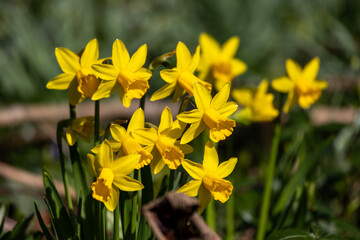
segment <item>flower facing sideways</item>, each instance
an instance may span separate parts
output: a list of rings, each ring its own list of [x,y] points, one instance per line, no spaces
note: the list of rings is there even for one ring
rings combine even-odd
[[[288,93],[287,101],[284,106],[284,112],[288,112],[292,107],[298,103],[304,109],[308,108],[318,100],[322,93],[323,89],[327,88],[327,83],[323,81],[315,80],[319,70],[320,62],[319,58],[313,58],[303,69],[295,62],[289,58],[286,62],[286,69],[289,77],[286,76],[275,79],[272,82],[272,87],[279,92]]]
[[[215,200],[219,200],[223,203],[227,201],[233,190],[233,186],[230,181],[223,179],[229,175],[233,170],[237,162],[237,158],[231,158],[227,161],[223,162],[219,165],[218,155],[214,146],[209,140],[205,147],[203,162],[203,164],[196,163],[186,159],[185,158],[182,165],[189,174],[193,179],[178,190],[178,192],[182,192],[192,197],[199,195],[199,204],[200,202],[199,212],[203,211],[211,199],[211,194]]]
[[[112,59],[113,65],[107,64],[101,64],[93,65],[93,69],[96,71],[100,78],[104,80],[100,83],[99,90],[93,95],[92,99],[96,100],[109,97],[113,92],[119,91],[119,97],[125,107],[130,107],[132,99],[140,99],[146,92],[149,87],[148,81],[152,75],[150,71],[142,67],[145,63],[147,54],[147,44],[143,45],[133,54],[131,58],[122,40],[116,39],[113,45],[112,52]]]
[[[139,107],[134,113],[128,125],[127,130],[123,127],[117,124],[112,124],[110,128],[111,134],[114,140],[110,141],[112,148],[116,151],[120,151],[119,155],[140,154],[141,156],[140,160],[135,169],[139,169],[149,164],[153,158],[152,154],[147,151],[132,137],[131,132],[138,129],[143,129],[145,120],[144,111]]]
[[[153,101],[161,99],[168,97],[171,93],[175,91],[173,98],[173,102],[177,102],[186,92],[192,97],[194,93],[193,87],[195,82],[199,82],[205,86],[210,92],[212,88],[212,85],[200,79],[193,74],[197,67],[199,62],[200,56],[200,49],[198,46],[193,57],[191,55],[188,49],[184,43],[179,42],[176,48],[176,53],[177,65],[175,68],[162,70],[160,73],[161,78],[168,83],[161,88],[152,95],[150,100]]]
[[[140,143],[144,145],[148,145],[148,148],[152,150],[153,159],[150,164],[152,171],[156,174],[162,170],[166,164],[170,169],[176,169],[182,162],[184,158],[184,154],[192,152],[192,147],[186,144],[180,144],[177,139],[180,137],[184,130],[185,124],[182,124],[177,120],[173,122],[173,120],[170,109],[167,106],[163,111],[161,117],[160,123],[158,128],[152,128],[140,129],[132,131],[133,137]]]
[[[185,132],[181,139],[182,144],[188,143],[198,136],[204,129],[206,129],[211,140],[215,142],[222,140],[231,135],[236,124],[234,120],[228,119],[229,116],[237,110],[238,106],[234,101],[227,102],[230,92],[230,83],[226,83],[220,91],[212,98],[207,89],[201,83],[196,83],[194,89],[194,97],[197,108],[188,112],[182,112],[176,117],[182,122],[191,124],[189,128]]]
[[[199,78],[205,79],[209,76],[211,76],[215,82],[215,87],[218,91],[227,82],[231,82],[235,77],[245,72],[248,66],[242,61],[234,57],[239,46],[240,40],[238,37],[234,36],[229,39],[221,46],[219,44],[215,39],[206,33],[202,33],[199,38],[200,45],[201,49],[201,56],[200,61],[198,67],[199,74]]]
[[[106,139],[101,144],[97,157],[91,154],[87,154],[89,164],[97,180],[91,184],[92,197],[97,200],[103,202],[109,211],[114,211],[119,201],[119,189],[123,191],[137,191],[142,189],[143,185],[138,181],[127,176],[129,174],[134,170],[140,159],[141,155],[135,154],[127,155],[113,160],[113,153],[110,144]]]
[[[236,102],[245,107],[235,114],[234,118],[242,122],[247,123],[252,122],[250,121],[257,122],[262,122],[271,121],[278,116],[279,113],[277,109],[275,109],[273,103],[274,95],[270,93],[267,93],[268,85],[268,81],[263,80],[255,91],[251,91],[250,89],[235,89],[232,91],[232,95]]]
[[[99,56],[99,50],[98,43],[97,39],[92,39],[86,46],[80,57],[73,52],[65,48],[55,48],[55,54],[63,73],[57,76],[49,81],[46,86],[49,89],[55,89],[62,90],[69,89],[68,93],[69,97],[69,101],[72,106],[77,104],[87,97],[92,97],[97,90],[100,82],[96,74],[91,67],[93,64],[97,64],[101,63],[104,59],[98,60]]]
[[[94,122],[94,118],[93,116],[89,116],[87,117],[83,117],[72,120],[70,126],[67,127],[66,132],[66,138],[69,145],[72,146],[77,142],[78,138],[79,138],[88,143],[90,143],[91,138],[94,134],[95,123]],[[101,127],[100,129],[100,135],[104,134],[103,133],[103,129]]]

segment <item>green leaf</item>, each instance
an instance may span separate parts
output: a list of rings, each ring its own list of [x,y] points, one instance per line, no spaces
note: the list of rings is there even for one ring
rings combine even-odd
[[[51,240],[53,239],[44,222],[40,213],[37,205],[35,201],[34,204],[34,205],[37,218],[44,235],[45,235],[45,236],[47,240]]]
[[[25,239],[26,235],[25,234],[26,230],[28,227],[33,217],[33,215],[31,215],[25,219],[20,220],[15,226],[13,230],[11,231],[10,231],[1,237],[1,240],[21,240]]]
[[[283,230],[277,231],[271,234],[266,240],[308,240],[315,239],[313,235],[312,234],[305,231],[294,229],[285,229],[287,230]]]
[[[314,166],[321,155],[325,150],[328,146],[332,140],[333,139],[328,139],[319,145],[315,152],[314,152],[308,157],[303,161],[298,170],[286,185],[281,193],[281,194],[274,208],[273,213],[273,214],[277,214],[281,212],[288,204],[297,187],[302,185],[305,181],[307,175]]]
[[[45,191],[46,195],[46,202],[49,209],[50,213],[54,226],[56,232],[59,239],[71,239],[75,234],[75,230],[72,224],[72,222],[62,201],[50,175],[45,169],[43,173]]]
[[[6,204],[4,204],[0,206],[0,236],[2,233],[5,222],[5,220],[7,213],[8,208]]]

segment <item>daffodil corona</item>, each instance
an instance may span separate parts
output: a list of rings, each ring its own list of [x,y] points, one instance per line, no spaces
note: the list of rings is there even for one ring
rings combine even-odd
[[[236,124],[234,120],[228,119],[229,116],[237,110],[238,106],[234,101],[227,102],[230,92],[230,83],[226,83],[213,99],[207,89],[200,83],[195,83],[194,94],[195,101],[197,108],[188,112],[182,112],[176,117],[182,122],[191,124],[184,134],[181,139],[182,144],[188,143],[198,136],[204,129],[207,129],[210,139],[215,142],[222,140],[231,135]]]
[[[186,159],[185,158],[182,165],[189,174],[193,179],[178,190],[178,192],[182,192],[192,197],[199,195],[199,204],[200,202],[199,212],[203,211],[211,199],[211,195],[216,200],[218,200],[223,203],[227,201],[232,192],[233,187],[230,181],[223,179],[229,175],[233,170],[237,162],[237,158],[231,158],[227,161],[224,162],[219,165],[219,160],[217,152],[213,144],[209,140],[205,147],[203,162],[203,164],[196,163]]]
[[[221,46],[219,44],[215,39],[206,33],[202,33],[199,38],[200,45],[201,49],[201,56],[200,61],[198,67],[199,74],[199,78],[206,79],[210,76],[214,79],[215,83],[215,88],[219,91],[226,82],[231,82],[236,76],[240,75],[246,71],[247,65],[242,61],[234,57],[239,46],[240,40],[237,36],[234,36],[229,39]]]
[[[91,99],[96,100],[109,97],[114,92],[119,91],[119,97],[125,107],[130,107],[132,99],[140,99],[146,92],[149,87],[148,81],[152,74],[148,69],[141,67],[145,64],[147,53],[147,44],[143,45],[133,54],[131,58],[122,40],[116,39],[113,45],[112,52],[112,59],[113,65],[107,64],[97,64],[92,67],[103,80],[100,85],[98,90]]]
[[[302,69],[297,63],[290,59],[286,60],[286,69],[289,77],[286,76],[275,79],[272,82],[272,87],[279,92],[288,93],[287,101],[284,106],[284,112],[288,113],[287,112],[294,106],[298,103],[304,109],[308,108],[318,100],[322,93],[323,89],[327,88],[327,83],[316,79],[319,70],[320,62],[319,58],[314,58]]]
[[[90,143],[91,138],[94,134],[94,125],[95,125],[93,116],[88,116],[90,117],[83,117],[72,120],[70,126],[67,127],[66,132],[66,137],[67,141],[70,146],[73,146],[79,138],[88,143]],[[104,134],[103,133],[103,129],[100,129],[100,135]]]
[[[91,67],[93,64],[97,64],[101,63],[104,59],[99,59],[99,50],[98,43],[97,39],[92,39],[86,46],[80,57],[76,54],[70,50],[61,47],[55,49],[55,54],[63,73],[57,76],[49,81],[46,86],[49,89],[54,89],[63,90],[68,89],[69,101],[71,105],[75,105],[79,103],[87,97],[92,97],[99,87],[100,81],[95,72]]]
[[[152,170],[156,174],[162,170],[166,164],[170,169],[176,169],[182,162],[184,158],[184,154],[191,152],[192,148],[186,144],[180,144],[177,139],[181,136],[185,126],[177,120],[173,122],[173,120],[170,109],[167,106],[163,111],[161,117],[160,123],[157,129],[154,128],[140,129],[132,131],[132,136],[140,143],[149,147],[152,151],[154,157],[150,164]]]
[[[199,82],[205,86],[210,92],[213,86],[209,83],[204,81],[195,76],[194,73],[198,65],[200,57],[200,49],[198,46],[193,57],[191,55],[188,49],[184,43],[179,42],[176,48],[177,65],[175,68],[162,70],[160,73],[161,78],[168,83],[153,94],[150,100],[153,101],[161,99],[168,97],[171,93],[175,91],[173,98],[173,102],[177,102],[186,92],[192,97],[194,93],[193,87],[195,82]]]
[[[268,85],[268,81],[263,80],[255,91],[251,91],[250,89],[235,89],[232,91],[232,95],[235,101],[244,106],[244,108],[236,113],[234,118],[239,121],[244,123],[255,122],[262,122],[271,121],[278,116],[279,113],[277,109],[275,109],[273,103],[274,95],[270,93],[267,93]]]
[[[101,144],[97,157],[91,154],[87,154],[89,164],[97,180],[91,184],[92,194],[93,198],[104,203],[108,210],[114,211],[119,201],[119,189],[123,191],[137,191],[142,189],[143,185],[138,181],[127,176],[129,174],[134,170],[139,161],[141,156],[138,154],[134,154],[123,156],[114,160],[113,159],[113,151],[108,141],[104,140]]]

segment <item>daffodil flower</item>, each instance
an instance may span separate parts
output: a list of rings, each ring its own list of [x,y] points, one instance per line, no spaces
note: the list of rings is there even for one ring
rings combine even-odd
[[[320,62],[319,58],[314,58],[302,69],[297,63],[290,59],[286,60],[286,69],[289,77],[286,76],[275,79],[272,82],[272,87],[276,90],[283,93],[288,93],[287,101],[284,106],[284,112],[288,112],[292,107],[299,103],[300,107],[304,108],[304,109],[308,108],[318,100],[322,93],[323,89],[327,88],[327,84],[325,81],[315,80],[319,70]]]
[[[176,118],[182,122],[191,124],[184,134],[181,139],[182,144],[188,143],[198,136],[202,131],[206,129],[211,140],[215,142],[222,140],[231,135],[235,126],[235,121],[227,118],[229,116],[237,110],[238,106],[234,101],[227,102],[230,92],[230,83],[226,83],[220,91],[212,98],[206,87],[199,83],[195,83],[194,94],[195,101],[197,108],[188,112],[182,112]]]
[[[95,125],[93,116],[87,116],[89,117],[84,117],[73,119],[70,124],[67,128],[66,131],[66,138],[69,145],[72,146],[77,142],[78,138],[79,138],[88,143],[90,143],[91,138],[94,134],[94,127]],[[104,134],[103,133],[103,129],[101,127],[100,129],[100,135]]]
[[[231,174],[237,162],[237,158],[234,157],[229,159],[228,161],[222,162],[219,166],[219,160],[217,152],[213,144],[209,140],[205,147],[203,162],[203,165],[191,161],[185,158],[182,165],[189,174],[193,179],[189,182],[176,191],[182,192],[192,197],[199,195],[199,212],[203,211],[211,199],[211,194],[215,200],[218,200],[223,203],[227,201],[233,190],[233,186],[230,181],[223,179],[224,178]]]
[[[69,101],[71,105],[75,105],[79,103],[87,97],[92,97],[99,87],[100,81],[96,74],[91,67],[93,64],[97,64],[101,63],[104,59],[99,59],[99,50],[98,43],[97,39],[92,39],[86,46],[80,57],[76,54],[70,50],[65,48],[60,47],[55,49],[55,54],[63,73],[57,76],[49,81],[46,86],[49,89],[54,89],[63,90],[68,89]]]
[[[201,49],[201,56],[200,61],[198,67],[199,74],[199,78],[206,79],[210,75],[215,81],[215,87],[218,91],[227,82],[231,82],[236,76],[240,75],[246,71],[247,65],[242,61],[234,57],[239,46],[240,40],[237,36],[234,36],[229,39],[221,46],[219,44],[215,39],[206,33],[202,33],[199,38],[199,41]]]
[[[87,155],[88,162],[97,180],[91,184],[92,197],[97,200],[103,202],[109,211],[114,211],[119,201],[119,189],[123,191],[137,191],[142,189],[143,185],[138,181],[128,176],[135,168],[139,161],[141,156],[137,154],[126,155],[113,160],[113,151],[108,141],[104,140],[101,144],[97,157],[91,154]]]
[[[211,84],[204,81],[195,76],[194,73],[198,65],[200,57],[200,49],[198,45],[195,53],[192,58],[188,49],[184,43],[180,42],[177,45],[176,50],[177,66],[171,69],[167,69],[160,71],[160,76],[167,84],[162,87],[151,96],[150,100],[154,101],[165,98],[172,94],[175,90],[173,97],[173,102],[177,102],[186,92],[191,96],[193,96],[194,89],[193,91],[195,81],[203,84],[210,92],[212,87]]]
[[[92,67],[97,73],[100,78],[104,80],[101,83],[97,92],[93,95],[92,99],[96,100],[109,97],[113,92],[119,91],[119,97],[125,107],[130,107],[132,99],[140,99],[146,92],[149,87],[148,81],[152,74],[148,69],[141,67],[145,64],[147,53],[147,44],[142,45],[130,58],[129,52],[124,44],[120,39],[116,39],[113,45],[112,52],[112,59],[113,65],[107,64],[101,64],[93,65]]]
[[[268,85],[268,81],[263,80],[259,85],[255,91],[251,91],[250,89],[235,89],[232,91],[232,95],[235,101],[245,107],[239,111],[235,114],[234,118],[242,122],[248,123],[249,122],[262,122],[271,121],[278,116],[279,113],[277,109],[275,109],[273,103],[274,95],[270,93],[267,93]]]
[[[134,113],[128,125],[127,130],[123,127],[117,124],[111,124],[110,131],[114,141],[112,141],[112,147],[115,151],[117,149],[121,151],[120,155],[139,154],[142,156],[139,162],[136,167],[136,169],[140,169],[142,167],[149,164],[153,158],[152,154],[147,151],[132,137],[131,132],[138,129],[143,129],[145,120],[143,109],[139,108]]]
[[[135,130],[131,133],[134,138],[140,143],[149,147],[152,151],[153,159],[150,164],[152,171],[156,174],[160,172],[166,164],[170,169],[176,169],[182,162],[184,158],[184,154],[186,154],[193,151],[190,145],[184,144],[179,144],[178,138],[180,137],[184,129],[185,125],[181,123],[177,120],[173,122],[173,120],[170,109],[167,106],[163,111],[161,117],[160,123],[158,128],[148,128]]]

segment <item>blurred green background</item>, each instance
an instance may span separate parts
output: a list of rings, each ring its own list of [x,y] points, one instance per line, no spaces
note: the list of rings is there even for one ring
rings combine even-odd
[[[66,103],[67,91],[46,90],[46,83],[61,72],[54,54],[55,47],[65,47],[77,53],[93,38],[99,39],[101,57],[110,57],[112,44],[116,38],[123,40],[131,55],[141,44],[148,44],[147,64],[156,57],[175,48],[178,41],[183,41],[193,53],[198,43],[199,34],[205,31],[222,43],[234,35],[240,36],[241,41],[237,56],[249,66],[247,72],[234,80],[235,86],[256,85],[264,78],[270,79],[285,75],[285,60],[291,58],[303,65],[317,55],[321,61],[319,78],[328,81],[329,87],[324,93],[318,104],[333,107],[351,107],[355,113],[359,105],[358,89],[360,62],[359,54],[360,34],[360,1],[328,0],[301,1],[295,0],[222,0],[182,0],[134,0],[130,1],[100,0],[79,1],[75,0],[0,0],[0,108],[5,109],[16,104]],[[318,160],[307,181],[316,182],[316,198],[306,219],[306,223],[316,222],[316,227],[327,233],[351,232],[346,237],[360,238],[360,234],[356,226],[360,226],[360,143],[359,138],[360,120],[359,113],[347,122],[332,122],[317,126],[313,125],[307,113],[297,108],[289,116],[282,140],[282,149],[275,189],[280,190],[292,176],[295,163],[317,149],[317,145],[329,138],[334,140]],[[262,190],[264,166],[271,137],[271,124],[256,124],[248,127],[239,126],[231,139],[219,146],[221,150],[232,141],[231,152],[223,153],[223,159],[233,156],[240,157],[235,176],[237,183],[234,190],[236,199],[236,232],[239,237],[256,226]],[[58,165],[54,151],[54,143],[47,137],[37,138],[33,137],[39,131],[38,122],[26,122],[21,124],[8,126],[2,125],[0,129],[0,161],[40,174],[43,166],[52,169],[56,177]],[[11,217],[15,219],[33,212],[33,200],[41,201],[41,194],[24,193],[23,188],[0,177],[0,202],[11,205]],[[154,92],[164,84],[156,71],[150,82],[150,92]],[[220,234],[225,227],[220,213],[219,222]],[[299,226],[288,219],[283,226]],[[277,223],[272,218],[274,227]]]

